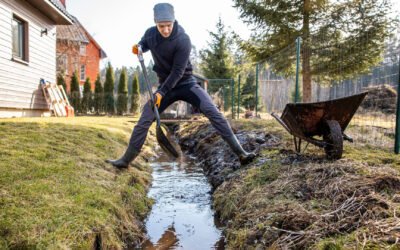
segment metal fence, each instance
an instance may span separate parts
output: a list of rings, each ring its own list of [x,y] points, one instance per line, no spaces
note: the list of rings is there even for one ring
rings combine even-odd
[[[237,103],[236,97],[237,90],[235,87],[235,79],[207,79],[208,84],[207,91],[213,100],[214,103],[221,112],[226,116],[234,118],[235,116],[235,103]]]
[[[378,47],[372,53],[380,56],[380,60],[374,63],[366,62],[369,58],[365,58],[355,51],[368,45],[365,39],[354,42],[354,49],[339,45],[331,49],[329,45],[318,47],[309,46],[305,47],[301,46],[302,40],[298,39],[291,44],[266,60],[257,64],[254,70],[257,76],[255,80],[257,90],[254,102],[260,103],[260,107],[256,106],[255,113],[266,118],[273,112],[277,113],[282,112],[287,103],[302,102],[304,93],[302,88],[305,78],[304,72],[308,71],[311,82],[311,102],[324,101],[349,96],[366,91],[370,92],[359,108],[348,128],[347,132],[353,135],[356,143],[393,150],[398,153],[400,149],[400,132],[398,111],[398,94],[400,86],[399,74],[400,44],[396,41],[387,41],[386,50],[382,50]],[[315,37],[314,39],[324,40],[324,37]],[[304,58],[308,58],[308,65],[304,63]],[[324,44],[320,40],[317,44]],[[306,71],[304,67],[309,67]]]

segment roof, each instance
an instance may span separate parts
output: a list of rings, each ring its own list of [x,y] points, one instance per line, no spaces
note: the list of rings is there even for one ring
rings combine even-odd
[[[72,19],[72,17],[67,11],[63,4],[58,0],[49,0],[52,4],[64,14],[70,18]]]
[[[28,3],[38,10],[43,14],[53,21],[56,25],[68,25],[72,24],[72,20],[70,14],[66,11],[65,7],[61,4],[59,0],[29,0]]]
[[[193,76],[197,79],[201,81],[208,81],[208,79],[201,75],[193,73]]]
[[[83,26],[76,17],[72,16],[71,17],[73,21],[73,25],[57,25],[57,39],[60,40],[65,40],[79,42],[86,43],[90,43],[91,40],[100,51],[100,57],[102,58],[106,58],[107,56],[103,49],[100,46],[95,40]]]
[[[83,27],[79,22],[74,16],[71,16],[73,21],[73,25],[57,25],[57,39],[62,40],[66,40],[79,42],[88,43],[90,42]]]

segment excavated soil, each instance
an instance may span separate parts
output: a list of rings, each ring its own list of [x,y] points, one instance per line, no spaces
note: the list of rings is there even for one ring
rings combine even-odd
[[[236,135],[246,150],[255,150],[259,156],[248,166],[241,166],[235,155],[231,152],[228,146],[208,123],[182,125],[177,132],[182,149],[192,156],[197,158],[197,163],[203,170],[213,187],[213,204],[216,212],[225,225],[224,233],[227,241],[227,249],[371,249],[400,249],[400,220],[397,216],[400,212],[400,176],[398,167],[387,164],[377,164],[373,165],[349,159],[343,159],[336,161],[326,161],[321,149],[300,155],[291,150],[290,141],[281,131],[269,132],[265,129],[240,129],[240,126],[234,126]]]
[[[368,91],[368,94],[363,102],[362,101],[361,107],[366,111],[377,111],[382,112],[386,114],[394,114],[396,111],[397,97],[397,93],[394,87],[389,85],[385,84],[382,85],[366,88],[363,90]]]

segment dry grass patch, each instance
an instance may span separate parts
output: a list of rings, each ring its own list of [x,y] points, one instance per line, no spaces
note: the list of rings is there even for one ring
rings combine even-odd
[[[400,212],[400,159],[389,150],[358,144],[346,144],[343,159],[333,162],[325,160],[323,150],[312,146],[303,154],[297,155],[292,149],[291,137],[284,134],[277,123],[277,128],[269,121],[236,121],[234,127],[251,131],[258,130],[270,133],[282,140],[280,144],[262,148],[258,159],[253,163],[238,170],[235,176],[218,187],[214,194],[214,208],[226,224],[225,232],[229,249],[394,249],[398,249],[400,242],[400,220],[398,216]]]
[[[148,158],[154,156],[149,149],[135,163],[136,168],[131,168],[126,171],[119,171],[103,161],[107,158],[119,156],[124,150],[131,131],[134,124],[130,122],[131,118],[80,117],[72,119],[54,118],[6,119],[0,120],[0,232],[0,249],[28,249],[32,248],[49,249],[89,249],[98,244],[107,249],[121,249],[126,242],[138,241],[142,235],[141,222],[153,202],[146,197],[146,190],[151,180],[150,170],[143,157]]]

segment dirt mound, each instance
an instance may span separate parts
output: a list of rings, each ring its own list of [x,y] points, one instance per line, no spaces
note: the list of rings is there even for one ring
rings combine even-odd
[[[394,114],[396,110],[397,97],[397,93],[395,89],[389,85],[385,84],[383,85],[365,88],[364,90],[369,92],[365,99],[360,106],[365,110],[372,111],[380,111],[387,114]]]
[[[199,164],[205,171],[215,189],[213,194],[215,210],[226,226],[224,232],[227,242],[227,249],[347,249],[366,248],[383,249],[400,244],[400,220],[397,216],[400,210],[400,172],[385,165],[372,167],[367,164],[344,159],[334,162],[326,161],[324,157],[313,154],[298,154],[286,148],[285,143],[278,134],[261,132],[257,130],[247,131],[236,131],[237,136],[246,149],[255,149],[263,153],[249,166],[240,166],[237,160],[227,146],[209,125],[189,125],[181,129],[180,143],[188,151],[202,160]]]

